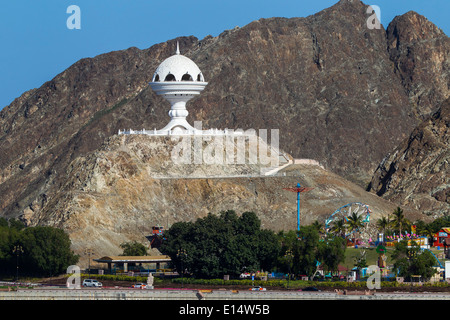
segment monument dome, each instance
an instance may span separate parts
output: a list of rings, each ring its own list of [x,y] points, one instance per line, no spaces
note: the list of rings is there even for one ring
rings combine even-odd
[[[175,55],[171,56],[163,61],[158,67],[155,72],[153,77],[152,82],[156,82],[179,81],[191,81],[204,82],[204,76],[199,68],[192,60],[185,56],[180,54],[179,48],[177,44],[177,50]]]

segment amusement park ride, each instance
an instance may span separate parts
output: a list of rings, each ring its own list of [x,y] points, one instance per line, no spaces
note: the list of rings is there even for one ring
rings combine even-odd
[[[345,235],[346,237],[355,232],[367,231],[370,220],[370,214],[371,212],[368,205],[358,202],[352,202],[341,207],[332,213],[330,217],[325,220],[325,228],[327,231],[330,230],[333,223],[339,220],[343,220],[344,222],[348,222],[350,217],[355,214],[358,218],[360,217],[364,225],[363,230],[358,229],[351,232]],[[282,188],[285,190],[297,193],[297,230],[300,231],[300,193],[306,192],[312,190],[313,188],[306,187],[302,187],[298,182],[296,187]],[[369,234],[367,238],[369,240]]]
[[[343,206],[339,208],[334,212],[333,212],[329,218],[325,220],[325,228],[327,231],[331,229],[333,223],[340,220],[345,222],[349,222],[349,217],[355,215],[359,218],[361,218],[361,221],[364,225],[363,229],[367,232],[367,228],[370,221],[370,215],[371,211],[368,205],[358,202],[353,202]],[[344,235],[346,237],[353,233],[362,231],[360,229],[356,229],[349,233]]]
[[[345,205],[339,208],[331,214],[331,216],[325,220],[325,228],[328,232],[332,226],[335,222],[340,220],[345,222],[349,222],[349,217],[355,216],[361,219],[362,224],[363,222],[363,227],[353,230],[349,233],[344,235],[347,237],[353,233],[358,232],[366,239],[364,240],[369,240],[371,236],[370,231],[368,227],[370,220],[370,215],[371,211],[367,205],[359,202],[353,202]],[[311,190],[314,188],[306,187],[302,187],[298,182],[296,187],[282,188],[285,190],[297,193],[297,231],[300,231],[300,193],[306,192]]]
[[[299,182],[296,187],[284,188],[282,189],[289,191],[298,193],[297,194],[297,230],[300,231],[300,193],[309,191],[313,189],[313,188],[302,187]]]

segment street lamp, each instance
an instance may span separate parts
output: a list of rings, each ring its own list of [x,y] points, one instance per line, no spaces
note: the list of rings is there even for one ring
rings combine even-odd
[[[408,272],[410,284],[410,292],[412,292],[413,280],[413,275],[411,274],[412,270],[411,266],[413,265],[415,257],[416,257],[416,253],[413,248],[412,248],[407,251],[408,265]]]
[[[16,245],[15,247],[14,245],[13,251],[16,255],[16,282],[18,282],[18,278],[19,264],[19,254],[24,252],[22,246],[18,245]]]
[[[87,254],[89,258],[88,259],[88,264],[89,272],[88,270],[89,276],[88,276],[90,279],[91,268],[90,270],[91,266],[90,268],[91,255],[93,254],[93,249],[89,248],[88,247],[85,251],[85,254]]]
[[[180,259],[181,265],[181,270],[180,270],[182,274],[182,287],[181,287],[183,290],[184,280],[184,273],[183,264],[184,260],[187,255],[186,251],[183,249],[179,249],[177,253],[177,257],[181,258]]]

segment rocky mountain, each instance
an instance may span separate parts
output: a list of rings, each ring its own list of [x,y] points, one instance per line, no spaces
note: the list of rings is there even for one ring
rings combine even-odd
[[[450,40],[443,32],[424,17],[414,12],[409,12],[401,16],[396,17],[387,28],[388,50],[391,59],[395,65],[395,72],[399,77],[409,98],[415,114],[423,120],[412,132],[409,137],[405,139],[381,161],[369,185],[368,189],[389,200],[421,211],[425,214],[435,218],[450,213],[449,198],[449,141],[448,137],[449,117],[449,73],[450,61],[449,56]]]
[[[450,124],[450,99],[447,99],[435,112],[414,129],[410,136],[406,139],[390,154],[382,161],[377,169],[371,182],[369,188],[384,198],[421,211],[434,218],[450,214],[450,134],[449,130]]]
[[[409,12],[401,16],[397,16],[389,25],[387,29],[388,52],[395,67],[395,73],[399,76],[417,116],[422,119],[436,110],[437,106],[449,97],[450,70],[450,61],[449,57],[450,45],[450,40],[446,34],[423,16],[413,12]]]
[[[74,168],[83,168],[85,174],[94,169],[95,153],[103,149],[106,141],[121,129],[162,128],[168,121],[169,104],[151,90],[148,84],[157,66],[166,58],[174,54],[177,40],[183,53],[197,63],[209,84],[199,97],[188,102],[189,122],[202,121],[203,128],[280,129],[280,147],[295,158],[317,159],[329,174],[339,174],[346,185],[349,180],[366,187],[381,160],[412,133],[413,129],[448,96],[448,37],[424,17],[412,12],[396,18],[387,29],[368,29],[367,5],[358,0],[341,0],[333,6],[306,18],[282,18],[260,19],[240,28],[225,31],[217,37],[208,36],[200,40],[192,36],[182,37],[157,44],[147,49],[131,48],[80,60],[39,88],[27,91],[0,112],[0,215],[7,217],[21,217],[31,223],[45,223],[65,226],[71,211],[81,212],[82,204],[67,185],[74,182]],[[222,195],[229,191],[222,185],[216,192],[209,193],[211,203],[220,203]],[[97,212],[87,226],[109,217]],[[201,195],[209,180],[198,183],[196,196]],[[151,192],[139,201],[149,203],[156,201]],[[245,180],[238,188],[251,188],[250,180]],[[280,188],[281,182],[266,189],[270,193]],[[124,198],[119,202],[132,203],[136,198]],[[207,209],[218,211],[219,207],[204,204]],[[160,178],[154,186],[163,190],[158,184],[168,182]],[[126,171],[135,169],[124,164],[120,167]],[[165,201],[160,202],[159,211],[163,210]],[[168,200],[170,194],[157,196]],[[123,154],[118,148],[115,158]],[[93,183],[85,176],[84,183]],[[95,198],[96,194],[93,190],[89,197]],[[126,217],[127,209],[119,212]],[[127,175],[116,171],[116,176]],[[314,210],[321,211],[319,204]]]

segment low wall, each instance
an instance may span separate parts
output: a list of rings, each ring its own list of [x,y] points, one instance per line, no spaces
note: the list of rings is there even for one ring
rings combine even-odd
[[[196,290],[166,290],[112,289],[20,289],[17,291],[0,291],[0,300],[176,300],[180,301],[189,300],[450,300],[450,294],[442,293],[426,293],[422,294],[414,293],[400,293],[340,294],[333,292],[295,292],[273,291],[261,292],[218,290],[214,290],[210,292],[203,292]]]
[[[317,160],[311,159],[294,159],[293,163],[295,164],[306,165],[320,166],[323,170],[324,168]]]

